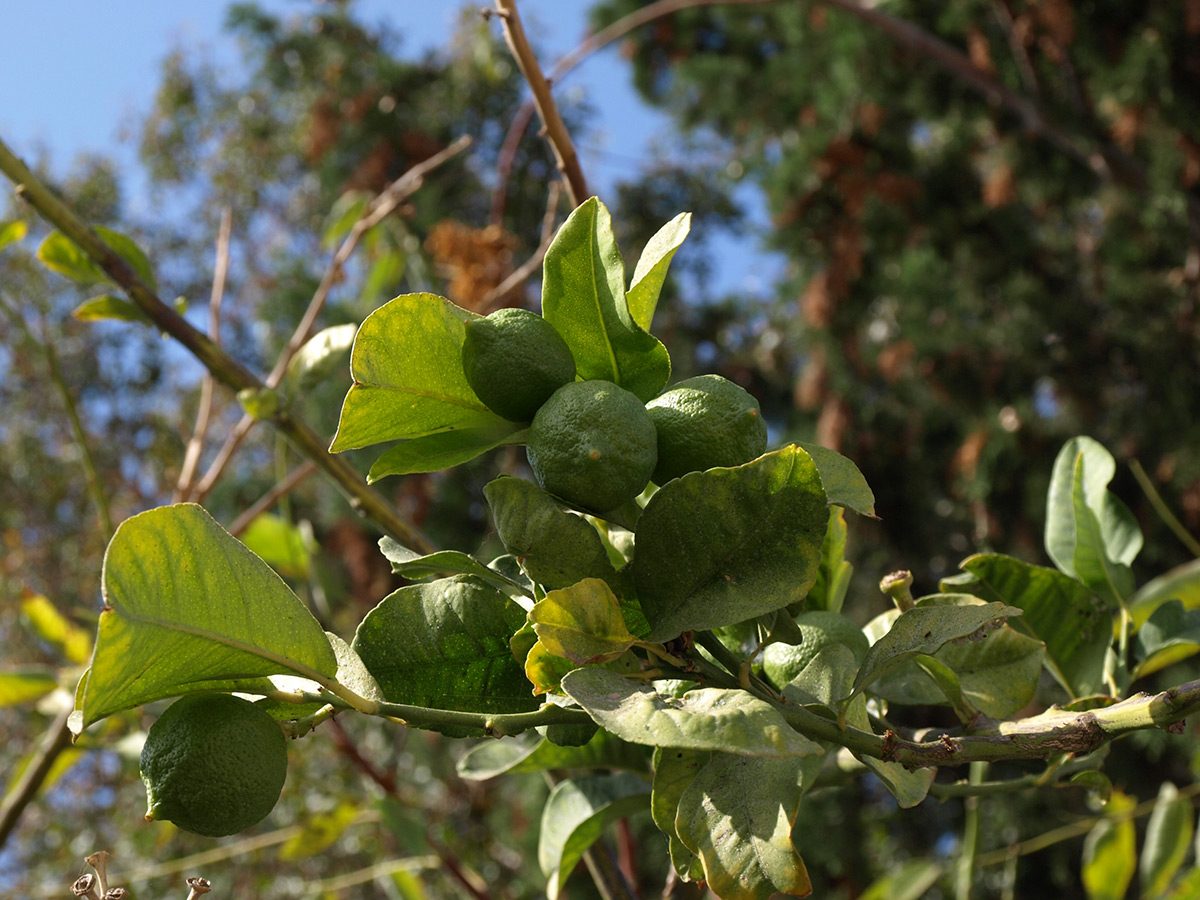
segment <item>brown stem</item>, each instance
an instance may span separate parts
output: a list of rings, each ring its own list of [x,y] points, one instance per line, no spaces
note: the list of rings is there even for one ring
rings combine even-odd
[[[4,142],[0,140],[0,170],[15,183],[17,193],[31,204],[49,223],[57,228],[103,269],[106,274],[151,320],[158,329],[171,335],[193,354],[217,380],[236,392],[245,389],[260,391],[266,387],[255,375],[161,300],[156,294],[108,244],[48,189]],[[328,453],[323,440],[284,407],[269,420],[306,456],[312,459],[346,494],[351,505],[401,542],[422,552],[432,552],[434,546],[421,532],[408,522],[380,495],[369,487],[349,463]]]
[[[239,537],[255,518],[268,510],[280,499],[317,471],[317,466],[313,461],[308,460],[290,471],[287,475],[251,506],[242,512],[229,527],[229,533],[235,537]]]
[[[192,486],[207,435],[216,383],[211,374],[205,371],[202,381],[196,421],[192,436],[185,451],[185,456],[177,482],[176,501],[189,499]],[[219,344],[220,311],[227,279],[232,222],[232,210],[226,206],[222,211],[217,240],[213,280],[209,305],[209,338]]]
[[[409,168],[370,202],[334,254],[306,310],[266,381],[267,387],[276,388],[282,380],[292,359],[311,335],[317,319],[324,308],[332,288],[341,278],[346,263],[365,234],[390,214],[406,199],[422,186],[427,175],[450,159],[466,150],[473,140],[465,134],[431,157]],[[195,498],[201,503],[212,491],[255,422],[249,415],[244,415],[234,427],[196,489]]]
[[[70,744],[71,734],[67,722],[72,709],[68,705],[56,717],[45,733],[34,757],[25,768],[19,780],[8,793],[0,807],[0,847],[4,846],[15,827],[24,809],[33,801],[59,755]]]
[[[575,208],[590,196],[571,137],[559,113],[546,79],[525,34],[517,9],[515,0],[496,0],[496,8],[502,22],[505,38],[516,61],[531,90],[548,139],[556,157],[559,169],[566,180],[571,204]]]

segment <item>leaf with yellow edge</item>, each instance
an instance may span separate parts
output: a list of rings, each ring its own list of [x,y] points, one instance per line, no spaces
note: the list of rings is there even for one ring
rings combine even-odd
[[[549,592],[544,599],[535,604],[528,615],[540,642],[550,653],[570,660],[580,665],[610,661],[620,656],[633,645],[635,639],[626,627],[617,597],[603,580],[587,578],[569,587]]]

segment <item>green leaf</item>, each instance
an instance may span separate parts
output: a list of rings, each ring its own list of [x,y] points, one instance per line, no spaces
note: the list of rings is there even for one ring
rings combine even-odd
[[[649,799],[649,790],[644,780],[627,772],[607,775],[596,775],[564,780],[555,786],[543,810],[538,850],[539,864],[548,881],[546,894],[550,900],[558,897],[565,883],[585,853],[611,823],[644,809]]]
[[[624,286],[624,265],[614,237],[609,211],[594,197],[579,205],[559,230],[545,255],[542,294],[542,314],[565,339],[574,356],[579,380],[599,379],[616,383],[646,402],[656,396],[669,381],[671,367],[667,349],[636,322],[628,306]]]
[[[0,251],[12,243],[18,242],[24,239],[28,232],[28,224],[22,220],[14,220],[0,224]]]
[[[825,610],[840,613],[853,573],[853,565],[844,559],[848,533],[843,507],[833,506],[829,510],[829,519],[821,550],[820,560],[815,581],[803,603],[803,610]],[[796,609],[794,615],[801,611]]]
[[[321,384],[343,365],[348,357],[358,329],[354,324],[343,324],[323,329],[303,344],[288,364],[287,379],[290,394],[302,394],[312,390]]]
[[[135,304],[123,298],[110,294],[103,294],[88,299],[72,311],[72,316],[81,321],[114,320],[140,323],[148,325],[152,323],[148,316]]]
[[[1133,677],[1139,678],[1157,671],[1194,654],[1200,650],[1200,610],[1186,610],[1178,600],[1172,600],[1159,606],[1138,631],[1134,647],[1137,662]]]
[[[554,770],[610,768],[641,772],[646,770],[647,752],[643,747],[622,741],[599,728],[589,741],[581,746],[560,746],[532,732],[501,740],[488,739],[469,750],[457,763],[457,773],[463,779],[476,781],[485,780],[507,773],[528,773]]]
[[[1086,836],[1083,849],[1082,881],[1089,900],[1122,900],[1137,868],[1135,826],[1131,819],[1120,820],[1109,818],[1096,824]],[[1124,794],[1114,794],[1109,807],[1115,815],[1133,808],[1133,800]]]
[[[1108,549],[1104,544],[1101,524],[1095,513],[1087,504],[1083,479],[1079,477],[1075,482],[1073,496],[1075,516],[1076,542],[1073,561],[1074,575],[1115,608],[1120,607],[1133,592],[1135,587],[1134,577],[1129,566],[1110,559]],[[1084,462],[1081,457],[1077,465],[1082,469]]]
[[[636,266],[627,298],[630,313],[637,325],[649,333],[663,283],[673,257],[688,235],[691,223],[691,213],[681,213],[661,228],[646,244]]]
[[[871,647],[863,661],[855,681],[854,693],[858,694],[873,682],[918,654],[933,655],[944,645],[952,641],[966,639],[977,639],[1002,624],[1005,618],[1021,615],[1021,610],[997,602],[978,605],[919,605],[902,613],[888,632]]]
[[[860,895],[859,900],[919,900],[936,882],[942,873],[942,866],[927,860],[914,859],[906,862],[874,882]]]
[[[1106,449],[1091,438],[1081,436],[1068,441],[1060,451],[1054,464],[1047,500],[1045,539],[1047,552],[1061,572],[1083,578],[1104,561],[1118,568],[1128,566],[1140,550],[1143,540],[1135,519],[1126,506],[1106,489],[1115,474],[1115,461]],[[1087,582],[1095,590],[1098,584]],[[1081,561],[1086,569],[1079,571]]]
[[[1024,615],[1014,626],[1046,644],[1046,665],[1073,697],[1087,696],[1103,689],[1105,657],[1112,642],[1112,616],[1104,602],[1076,580],[1050,568],[1034,566],[1011,557],[995,554],[980,554],[968,558],[960,565],[968,575],[943,582],[987,600],[998,601],[1023,609]]]
[[[1144,584],[1129,601],[1129,608],[1135,627],[1140,627],[1160,605],[1169,600],[1178,599],[1186,610],[1200,609],[1200,558],[1179,566]]]
[[[33,702],[53,692],[57,686],[57,678],[53,670],[29,667],[0,672],[0,708],[15,706]]]
[[[306,538],[299,527],[279,516],[263,513],[253,519],[242,535],[242,542],[250,549],[284,577],[301,579],[308,578],[311,562],[311,556]]]
[[[1191,846],[1193,833],[1193,809],[1189,799],[1181,797],[1175,785],[1165,781],[1160,787],[1155,806],[1148,821],[1139,866],[1139,874],[1143,897],[1154,898],[1164,893],[1182,864]]]
[[[354,382],[345,399],[338,428],[330,451],[338,452],[388,441],[411,439],[444,432],[471,430],[477,434],[506,432],[513,424],[490,412],[469,387],[462,370],[461,357],[465,321],[473,315],[440,297],[425,293],[401,295],[373,312],[360,326],[351,352],[351,372]]]
[[[574,663],[552,653],[539,641],[535,641],[529,649],[525,657],[524,674],[533,687],[533,695],[539,695],[547,693],[562,694],[561,681],[564,676],[576,668]]]
[[[91,634],[75,625],[60,612],[50,599],[43,595],[30,593],[23,596],[20,602],[20,610],[23,622],[38,638],[58,648],[70,663],[81,664],[88,662],[92,652]]]
[[[341,194],[333,204],[322,225],[322,244],[330,248],[346,237],[363,214],[372,197],[370,191],[350,190]]]
[[[508,551],[518,558],[532,579],[550,589],[566,588],[585,578],[598,578],[614,585],[617,575],[598,532],[586,519],[566,511],[540,487],[524,479],[502,476],[485,486],[484,494],[492,510],[498,535]]]
[[[1164,896],[1164,900],[1200,900],[1200,868],[1193,867],[1180,877],[1169,893]]]
[[[193,690],[197,685],[277,674],[293,674],[329,685],[337,672],[337,659],[319,623],[272,569],[229,534],[200,505],[180,504],[146,511],[125,521],[117,530],[105,554],[102,579],[104,601],[91,668],[82,692],[79,731],[113,712]]]
[[[679,699],[660,695],[651,687],[623,677],[607,669],[589,667],[572,671],[562,679],[563,689],[603,728],[631,743],[684,749],[711,750],[750,756],[791,757],[823,753],[818,745],[794,731],[775,708],[745,691],[707,688],[688,691]]]
[[[874,495],[861,472],[853,462],[839,453],[817,444],[800,442],[796,445],[806,452],[812,459],[816,467],[829,504],[845,507],[867,517],[875,518]]]
[[[820,705],[833,712],[841,701],[850,695],[858,665],[852,650],[845,645],[833,643],[825,646],[786,684],[780,687],[787,702],[805,705]]]
[[[430,708],[495,713],[527,712],[537,707],[521,668],[510,652],[509,639],[524,623],[525,612],[493,587],[471,576],[457,576],[433,582],[403,587],[384,598],[361,623],[351,644],[390,701]],[[464,730],[452,729],[445,732],[461,736]]]
[[[790,445],[745,465],[691,473],[669,483],[653,496],[637,523],[633,576],[644,613],[651,626],[649,641],[666,641],[689,629],[710,629],[747,620],[803,600],[815,581],[828,517],[826,498],[814,463],[805,451]]]
[[[100,266],[94,262],[74,242],[59,231],[53,231],[38,246],[36,257],[48,268],[55,272],[81,284],[92,284],[111,282]],[[102,226],[97,226],[94,230],[100,237],[151,289],[157,289],[152,269],[146,256],[132,239],[123,234]]]
[[[341,802],[332,811],[307,815],[302,820],[299,831],[293,834],[284,842],[279,851],[279,858],[284,861],[293,861],[316,856],[334,844],[359,816],[359,809],[351,803]]]
[[[702,861],[705,880],[720,900],[768,900],[775,891],[802,897],[813,889],[803,862],[791,840],[791,833],[801,798],[797,761],[788,759],[762,759],[718,753],[694,777],[681,797],[676,821],[680,838]]]
[[[405,547],[390,537],[382,537],[379,542],[383,556],[391,562],[393,572],[413,581],[433,576],[458,575],[472,575],[482,579],[502,592],[532,595],[530,586],[512,579],[461,551],[440,551],[430,554],[422,555]]]
[[[680,838],[676,824],[680,800],[696,776],[711,758],[711,753],[673,748],[655,748],[653,761],[654,767],[651,801],[651,812],[653,820],[659,829],[668,839],[670,855],[673,867],[684,881],[697,881],[704,878],[703,869],[699,859]]]
[[[569,587],[551,591],[529,611],[528,616],[540,643],[553,655],[568,659],[580,666],[612,661],[627,651],[636,640],[626,627],[617,598],[605,582],[589,577]]]
[[[283,405],[283,398],[277,390],[269,387],[255,388],[248,387],[238,391],[236,396],[245,413],[256,421],[270,420],[278,414]]]
[[[915,807],[925,799],[937,773],[936,768],[923,768],[910,770],[897,763],[887,762],[870,756],[854,754],[856,758],[876,775],[896,800],[899,807],[903,809]],[[846,722],[854,727],[869,733],[872,729],[866,706],[866,698],[860,694],[852,700],[847,709]]]
[[[1045,656],[1045,647],[1041,642],[1006,626],[993,631],[982,640],[947,644],[930,658],[953,673],[962,696],[961,704],[974,707],[992,718],[1003,719],[1020,710],[1031,701],[1037,688],[1038,678]],[[936,687],[931,672],[921,670],[914,662],[896,669],[872,685],[871,692],[897,704],[927,705],[945,703],[945,687]]]
[[[439,471],[465,463],[488,451],[507,444],[522,442],[525,429],[520,423],[496,422],[477,428],[463,428],[424,436],[403,441],[382,454],[372,465],[367,477],[369,484],[391,475],[401,475]]]

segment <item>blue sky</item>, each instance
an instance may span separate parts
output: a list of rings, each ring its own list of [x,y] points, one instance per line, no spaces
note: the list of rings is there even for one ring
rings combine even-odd
[[[6,5],[0,52],[0,135],[20,153],[33,157],[44,151],[55,168],[63,171],[79,153],[97,152],[117,159],[130,192],[128,201],[134,213],[143,201],[133,148],[120,140],[121,129],[150,109],[163,58],[178,45],[204,47],[218,63],[237,65],[237,48],[221,30],[227,4],[222,0],[124,0],[104,4],[93,0],[43,0]],[[564,81],[559,91],[584,90],[597,113],[597,138],[578,148],[591,187],[604,198],[615,181],[637,172],[655,142],[664,139],[670,127],[666,116],[640,102],[614,45],[588,59]],[[381,22],[403,35],[403,48],[414,53],[446,45],[461,8],[486,6],[483,0],[358,0],[357,9],[366,20]],[[546,68],[586,36],[585,0],[521,0],[520,9],[528,31],[538,43]],[[719,256],[713,288],[760,291],[764,259],[755,253],[753,239],[722,239],[710,247]],[[298,13],[311,7],[309,0],[260,0],[260,5],[278,14]]]

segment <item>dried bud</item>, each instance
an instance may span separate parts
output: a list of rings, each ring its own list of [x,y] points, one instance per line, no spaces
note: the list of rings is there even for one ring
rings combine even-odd
[[[185,880],[190,889],[188,900],[195,900],[202,895],[211,891],[211,883],[206,879],[199,877],[190,877]]]
[[[127,889],[120,887],[110,889],[104,893],[102,900],[125,900],[130,895]]]
[[[97,881],[96,877],[91,874],[85,874],[77,879],[72,886],[71,890],[74,895],[78,897],[86,897],[90,900],[100,900],[95,888]]]
[[[107,865],[110,855],[107,851],[100,850],[91,854],[85,858],[85,862],[92,866],[96,871],[96,875],[99,885],[99,891],[103,896],[107,897],[108,890],[107,883]]]

